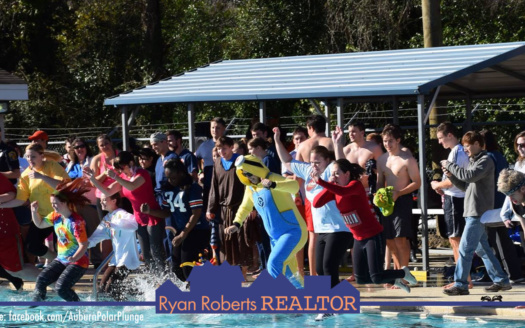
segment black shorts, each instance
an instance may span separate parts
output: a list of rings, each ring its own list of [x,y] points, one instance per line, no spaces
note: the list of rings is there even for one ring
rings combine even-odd
[[[384,235],[386,239],[391,239],[403,237],[410,238],[412,230],[411,225],[413,202],[412,196],[409,194],[400,196],[395,202],[393,214],[389,216],[383,218]]]
[[[447,237],[460,237],[463,233],[465,226],[465,218],[463,217],[464,205],[464,198],[455,197],[446,195],[444,197],[444,216],[447,229]]]

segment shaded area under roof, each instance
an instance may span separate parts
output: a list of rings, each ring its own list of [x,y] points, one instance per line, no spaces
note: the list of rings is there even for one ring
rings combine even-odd
[[[525,42],[369,52],[221,61],[106,99],[104,105],[121,106],[124,149],[128,149],[128,131],[130,123],[138,108],[128,117],[129,109],[126,105],[166,103],[187,103],[190,149],[195,151],[194,114],[194,102],[220,102],[259,101],[260,122],[265,122],[265,100],[316,98],[326,100],[337,98],[337,125],[343,126],[342,118],[344,99],[348,102],[367,101],[378,101],[388,97],[395,107],[397,100],[417,98],[418,124],[419,172],[421,181],[420,194],[422,233],[423,266],[425,271],[429,270],[427,207],[428,191],[426,179],[425,130],[426,121],[436,99],[462,98],[466,100],[467,128],[471,120],[471,99],[496,97],[521,98],[525,95]],[[424,96],[433,94],[432,101],[426,108]]]
[[[525,42],[507,43],[366,52],[220,61],[146,86],[135,90],[105,99],[104,105],[122,105],[168,103],[259,101],[286,99],[371,97],[392,96],[413,96],[430,93],[434,88],[441,86],[439,98],[451,98],[464,97],[468,94],[472,98],[505,97],[523,97],[525,93]]]
[[[22,79],[4,70],[0,69],[0,101],[24,100],[28,100],[28,87],[26,82]]]

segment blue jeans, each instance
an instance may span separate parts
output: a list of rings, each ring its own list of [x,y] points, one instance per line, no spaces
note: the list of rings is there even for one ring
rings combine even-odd
[[[489,276],[494,283],[505,284],[510,284],[508,276],[503,270],[500,264],[489,245],[485,227],[480,221],[480,217],[465,217],[465,228],[459,246],[459,256],[456,267],[454,276],[455,280],[455,286],[464,289],[468,289],[468,277],[471,269],[474,252],[476,252],[482,259]]]

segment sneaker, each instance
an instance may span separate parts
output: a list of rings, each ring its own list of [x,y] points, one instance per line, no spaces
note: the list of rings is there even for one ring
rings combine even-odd
[[[408,293],[411,291],[409,286],[403,283],[401,278],[399,278],[395,280],[394,286],[398,287],[398,288],[403,290]]]
[[[417,285],[418,281],[417,280],[410,271],[408,267],[405,266],[403,267],[402,268],[403,271],[404,269],[405,275],[403,279],[407,281],[410,285]]]
[[[487,292],[493,292],[506,291],[512,289],[512,285],[509,283],[507,284],[495,283],[490,286],[483,289]]]
[[[322,313],[318,314],[315,318],[315,321],[323,321],[325,319],[336,315],[332,313]]]
[[[454,287],[448,288],[443,290],[443,293],[450,296],[464,295],[468,295],[470,294],[468,290],[469,289],[463,289],[456,286],[452,286]]]

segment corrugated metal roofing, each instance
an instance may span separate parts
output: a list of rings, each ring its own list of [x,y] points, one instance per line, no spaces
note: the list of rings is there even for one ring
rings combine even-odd
[[[363,97],[428,94],[434,88],[441,85],[440,97],[463,95],[468,92],[472,96],[497,95],[513,97],[525,95],[525,42],[412,49],[351,53],[221,61],[187,72],[105,100],[104,105],[169,103],[255,101],[285,99]]]
[[[28,100],[28,88],[26,82],[20,78],[4,70],[0,69],[0,101],[23,100]]]

